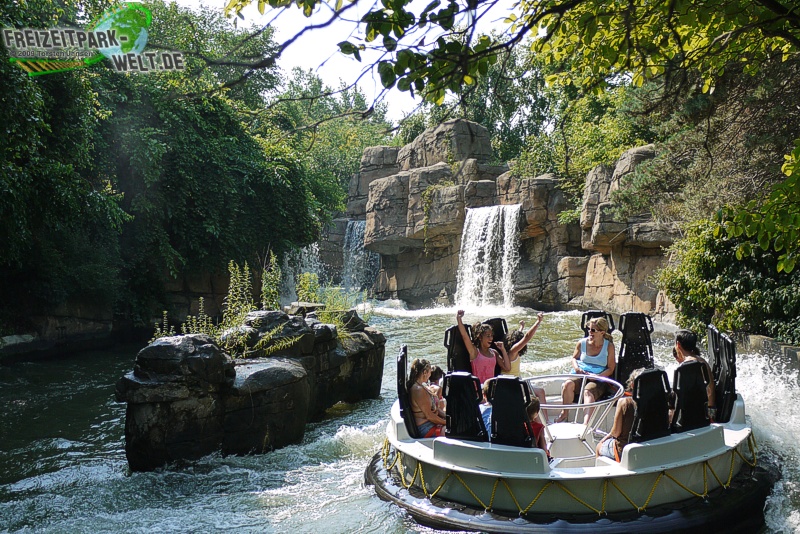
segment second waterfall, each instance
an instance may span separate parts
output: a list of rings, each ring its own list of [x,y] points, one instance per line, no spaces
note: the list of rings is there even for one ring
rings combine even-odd
[[[514,280],[519,262],[519,221],[522,205],[516,205],[493,206],[468,209],[462,233],[457,279],[456,302],[459,307],[474,307],[490,305],[514,306]]]

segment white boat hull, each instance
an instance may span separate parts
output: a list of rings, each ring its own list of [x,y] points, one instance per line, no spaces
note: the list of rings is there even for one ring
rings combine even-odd
[[[473,442],[443,438],[414,440],[408,437],[397,403],[393,408],[383,451],[374,458],[367,471],[367,482],[374,484],[380,496],[405,508],[421,522],[439,527],[499,532],[533,531],[543,525],[578,525],[589,522],[596,528],[599,521],[608,520],[611,531],[620,527],[620,521],[637,521],[634,530],[643,530],[642,522],[655,525],[653,517],[660,517],[666,531],[674,531],[680,517],[685,522],[693,515],[678,511],[700,506],[694,519],[686,524],[708,524],[707,519],[724,511],[718,520],[738,516],[737,525],[750,520],[740,514],[740,509],[746,508],[763,522],[763,503],[774,480],[771,472],[756,468],[756,449],[751,430],[744,422],[744,403],[739,398],[731,422],[627,446],[619,463],[608,459],[594,457],[594,438],[580,424],[562,423],[549,425],[551,452],[556,459],[551,467],[543,450]],[[739,488],[740,496],[734,510],[718,504],[709,509],[709,500],[730,501],[731,488]]]

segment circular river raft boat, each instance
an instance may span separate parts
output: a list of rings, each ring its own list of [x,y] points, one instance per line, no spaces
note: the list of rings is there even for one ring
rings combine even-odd
[[[490,430],[485,427],[478,406],[483,397],[478,380],[467,372],[448,372],[443,386],[447,402],[447,425],[444,437],[419,438],[410,412],[405,384],[406,348],[398,356],[398,399],[392,407],[383,449],[372,458],[364,474],[367,485],[374,485],[377,495],[407,511],[417,522],[434,528],[488,532],[653,532],[698,531],[755,532],[762,526],[765,501],[778,475],[777,468],[758,457],[755,439],[745,416],[744,399],[733,391],[731,376],[735,376],[735,347],[729,338],[717,335],[715,343],[722,345],[728,373],[719,373],[732,386],[718,412],[719,424],[708,421],[705,404],[696,402],[698,395],[705,396],[705,386],[711,378],[705,366],[682,365],[676,370],[672,388],[663,370],[653,368],[636,377],[633,390],[636,409],[630,443],[625,446],[619,461],[595,456],[595,446],[611,428],[616,403],[624,394],[624,387],[613,379],[590,377],[607,383],[610,394],[595,403],[561,405],[561,383],[577,375],[554,375],[522,379],[512,376],[496,376],[488,397],[493,406]],[[541,405],[549,453],[534,447],[523,429],[533,388],[543,388],[548,403]],[[671,420],[666,402],[674,387],[674,414]],[[553,422],[563,408],[569,415],[565,421]]]

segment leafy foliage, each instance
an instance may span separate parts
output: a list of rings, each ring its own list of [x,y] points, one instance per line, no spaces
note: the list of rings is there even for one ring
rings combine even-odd
[[[318,275],[315,273],[302,273],[297,276],[296,290],[298,301],[303,302],[317,302],[319,299],[320,291],[320,287]]]
[[[291,133],[291,145],[302,159],[305,175],[311,186],[311,190],[319,205],[321,219],[328,220],[333,212],[344,209],[344,199],[351,177],[358,171],[363,151],[366,147],[386,144],[391,125],[386,118],[386,105],[370,108],[364,95],[360,90],[342,85],[337,91],[324,85],[320,77],[311,72],[295,68],[290,77],[272,104],[269,119]]]
[[[658,80],[667,90],[667,97],[690,87],[705,95],[713,93],[731,68],[745,76],[757,75],[772,62],[797,58],[800,47],[800,14],[793,5],[780,2],[729,0],[650,2],[643,0],[534,0],[515,3],[506,21],[509,25],[501,38],[474,34],[477,21],[488,16],[497,3],[486,0],[450,0],[445,6],[437,0],[422,7],[405,0],[391,0],[375,5],[362,17],[365,39],[340,42],[339,50],[359,60],[368,46],[385,52],[375,66],[384,87],[420,93],[427,101],[442,104],[447,91],[458,94],[463,88],[475,85],[497,63],[500,52],[518,47],[529,36],[532,51],[553,69],[547,76],[547,83],[597,93],[628,78],[636,87],[644,87],[650,81]],[[759,209],[755,219],[772,243],[794,248],[795,238],[786,222],[800,212],[797,195],[783,203],[783,192],[792,191],[792,183],[774,190],[774,197],[757,201],[745,210]],[[558,146],[555,142],[536,142],[537,152],[529,159],[537,170],[559,160],[570,166],[571,153],[562,158],[537,153]],[[238,13],[250,0],[230,0],[226,12]],[[316,0],[306,0],[298,5],[308,17],[320,2]],[[278,8],[290,5],[283,0],[259,1],[260,10],[268,5]],[[792,252],[786,251],[781,265],[784,269],[794,264]],[[351,7],[337,3],[335,18]],[[785,209],[788,217],[779,217]]]
[[[652,142],[657,137],[650,127],[641,125],[636,115],[630,112],[636,99],[629,85],[621,85],[598,95],[592,94],[582,94],[569,87],[554,85],[545,92],[550,107],[549,122],[539,135],[529,138],[513,169],[517,176],[533,177],[552,172],[561,178],[560,188],[566,192],[573,205],[578,206],[581,202],[586,174],[598,164],[610,164],[617,160],[625,150]]]
[[[686,228],[686,236],[670,248],[670,264],[658,273],[657,281],[678,308],[678,321],[680,325],[703,332],[707,324],[714,322],[720,329],[768,334],[790,343],[800,343],[800,273],[777,272],[776,265],[778,260],[774,252],[762,250],[755,240],[742,235],[735,237],[720,236],[718,224],[708,220],[694,222]],[[748,245],[754,253],[736,261],[736,248],[742,245]]]
[[[745,205],[750,199],[763,198],[764,192],[783,178],[780,169],[784,153],[792,148],[794,138],[800,133],[800,111],[794,104],[800,96],[800,69],[797,61],[791,60],[786,62],[774,61],[762,67],[762,72],[750,77],[743,76],[741,70],[730,66],[713,94],[704,94],[696,87],[673,95],[665,102],[665,88],[654,84],[636,91],[638,106],[633,112],[655,124],[659,142],[655,159],[637,167],[635,174],[626,178],[624,187],[614,193],[615,203],[623,208],[623,217],[649,211],[659,220],[680,222],[712,217],[721,207]]]
[[[800,210],[798,204],[800,197],[800,139],[790,155],[786,156],[786,162],[781,169],[787,175],[787,179],[773,187],[763,204],[754,199],[738,210],[728,208],[719,213],[728,236],[739,237],[743,234],[748,238],[753,238],[761,250],[772,250],[780,254],[777,259],[777,271],[789,273],[793,272],[800,256]],[[736,258],[740,259],[757,255],[757,248],[753,243],[743,242],[736,249]]]
[[[268,264],[262,272],[261,281],[262,281],[261,290],[261,295],[262,309],[269,310],[280,310],[280,285],[282,277],[282,272],[274,252],[270,251],[269,255]]]
[[[341,197],[341,186],[307,170],[307,156],[278,123],[257,120],[269,93],[278,90],[279,74],[274,62],[248,75],[248,84],[231,83],[247,70],[242,63],[274,57],[276,47],[269,29],[254,36],[233,28],[217,13],[206,11],[198,15],[174,4],[147,3],[154,15],[149,45],[185,51],[187,71],[124,77],[103,66],[31,79],[7,60],[6,51],[0,49],[0,119],[7,134],[0,138],[0,247],[5,251],[0,261],[0,297],[11,304],[0,315],[9,330],[29,328],[24,318],[73,301],[88,301],[115,310],[117,318],[147,325],[154,310],[163,306],[164,282],[193,272],[224,272],[228,260],[255,262],[267,247],[277,255],[316,241],[322,221],[330,218]],[[58,6],[50,0],[1,3],[2,26],[50,27],[79,24],[109,6],[104,2],[69,2]],[[266,247],[262,236],[271,236]]]
[[[93,159],[94,147],[100,140],[96,127],[101,118],[92,84],[92,75],[84,71],[50,77],[31,78],[9,61],[6,49],[0,46],[0,192],[0,286],[0,298],[5,304],[0,312],[0,322],[7,330],[26,329],[25,318],[73,297],[81,296],[99,303],[112,302],[120,288],[120,280],[113,274],[119,267],[118,232],[128,217],[120,208],[118,192]],[[2,0],[0,4],[0,26],[49,27],[92,13],[95,6],[66,2],[57,6],[46,0],[24,3]]]
[[[253,301],[251,274],[247,263],[242,268],[232,260],[229,264],[230,283],[224,304],[222,321],[217,325],[205,312],[204,299],[199,298],[198,316],[188,316],[185,322],[181,324],[180,330],[183,335],[200,333],[209,335],[224,350],[236,358],[245,358],[255,356],[268,356],[274,353],[292,347],[301,336],[288,336],[275,339],[285,326],[281,323],[274,328],[260,335],[259,340],[254,346],[250,347],[250,333],[242,327],[248,314],[258,309]],[[171,336],[175,335],[175,328],[169,325],[168,313],[164,310],[161,324],[156,323],[154,335],[150,343],[161,337]]]

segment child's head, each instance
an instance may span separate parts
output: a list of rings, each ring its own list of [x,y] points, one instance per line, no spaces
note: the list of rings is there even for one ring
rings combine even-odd
[[[490,384],[492,380],[491,378],[490,380],[486,380],[482,386],[482,388],[483,396],[484,400],[488,402],[488,395]]]
[[[431,369],[431,373],[429,379],[430,383],[438,383],[444,375],[443,370],[438,366],[434,365]]]
[[[527,413],[529,420],[533,421],[536,417],[540,409],[540,403],[539,398],[533,397],[526,407]]]
[[[513,346],[517,343],[524,338],[524,332],[520,329],[509,332],[506,336],[505,343],[506,350],[510,351]],[[527,350],[527,345],[518,352],[520,356],[524,354]]]
[[[494,333],[492,326],[488,324],[484,323],[477,322],[473,325],[472,332],[472,338],[473,344],[477,347],[481,347],[481,339],[488,331],[493,337]]]
[[[638,368],[632,371],[627,381],[626,382],[626,386],[625,390],[632,393],[636,378],[643,373],[647,369],[643,368]]]

